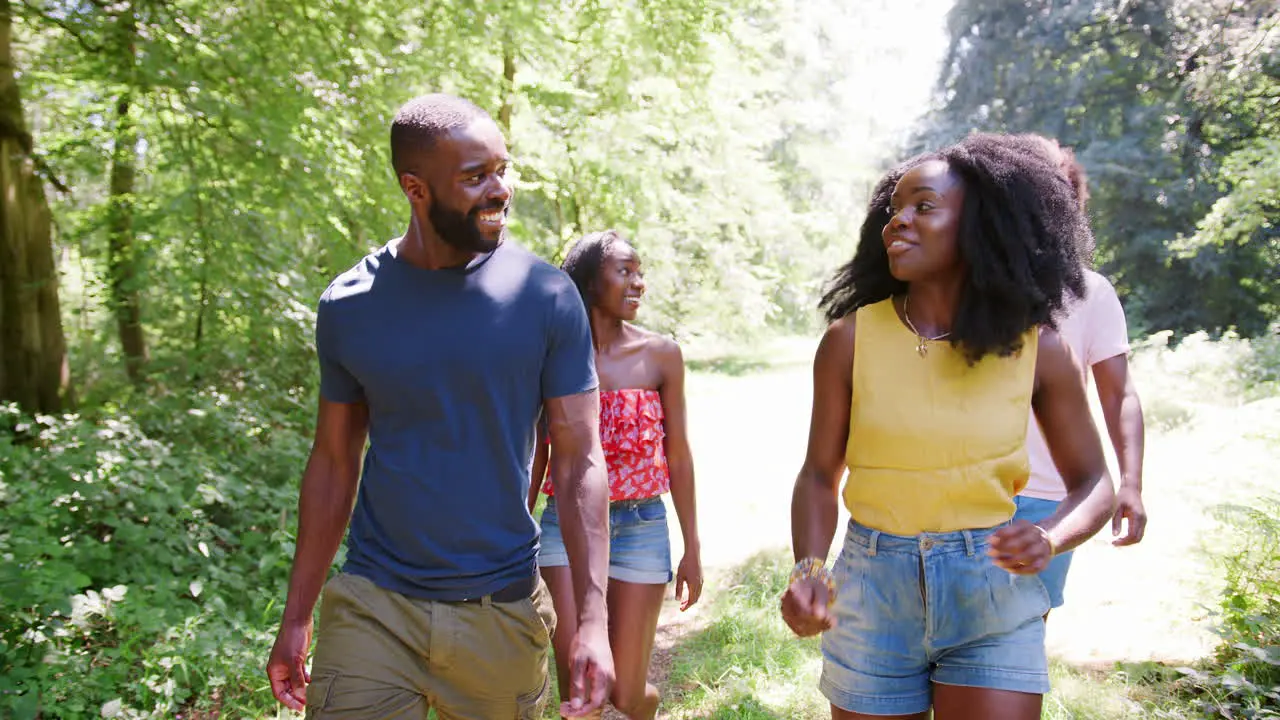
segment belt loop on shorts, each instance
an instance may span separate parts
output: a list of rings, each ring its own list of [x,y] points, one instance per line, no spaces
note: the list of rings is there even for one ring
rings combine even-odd
[[[872,530],[868,540],[867,553],[868,556],[877,556],[878,539],[881,534],[881,532],[877,530]]]
[[[975,555],[975,547],[972,533],[967,529],[961,531],[965,542],[966,554],[971,557]]]
[[[481,607],[485,608],[489,608],[492,603],[492,597],[491,593],[486,595],[482,596],[479,600]]]

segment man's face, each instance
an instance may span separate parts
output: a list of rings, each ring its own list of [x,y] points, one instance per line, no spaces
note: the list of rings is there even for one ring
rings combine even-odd
[[[509,160],[503,136],[495,123],[487,118],[479,118],[464,128],[455,129],[438,140],[430,152],[430,161],[425,177],[430,193],[427,211],[428,220],[441,239],[451,246],[463,252],[484,253],[495,249],[503,237],[512,194],[511,187],[506,176]]]

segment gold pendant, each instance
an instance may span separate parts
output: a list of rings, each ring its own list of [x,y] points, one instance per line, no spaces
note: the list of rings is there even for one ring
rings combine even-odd
[[[928,352],[928,340],[923,337],[918,337],[917,345],[916,349],[919,356],[923,358],[927,356]]]

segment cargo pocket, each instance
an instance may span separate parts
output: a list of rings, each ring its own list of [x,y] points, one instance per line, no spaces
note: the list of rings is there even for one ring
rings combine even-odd
[[[498,603],[493,606],[500,610],[508,621],[514,623],[517,629],[531,641],[532,647],[544,654],[549,651],[555,627],[555,614],[548,593],[543,589],[541,598],[537,589],[531,597],[510,603]],[[541,581],[538,587],[542,587]]]
[[[330,696],[338,675],[326,675],[321,677],[313,678],[311,683],[306,688],[306,718],[321,717],[316,714],[324,711],[329,704]]]
[[[547,634],[548,644],[554,636],[558,620],[549,589],[540,576],[534,592],[530,598],[537,615]]]
[[[542,716],[545,708],[549,686],[549,676],[544,673],[541,687],[523,695],[517,697],[517,709],[516,720],[539,720]]]
[[[423,716],[426,711],[426,699],[420,692],[362,677],[334,673],[315,677],[307,689],[306,720],[364,720],[368,718],[394,718]],[[422,710],[418,715],[412,714],[417,706]]]

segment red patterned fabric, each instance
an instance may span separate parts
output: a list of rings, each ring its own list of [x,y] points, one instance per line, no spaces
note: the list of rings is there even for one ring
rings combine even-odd
[[[664,412],[659,393],[655,390],[621,389],[601,393],[601,414],[600,421],[601,437],[609,477],[611,501],[644,499],[658,496],[670,490],[669,470],[664,445]],[[542,485],[542,492],[548,495],[554,494],[549,476]]]

